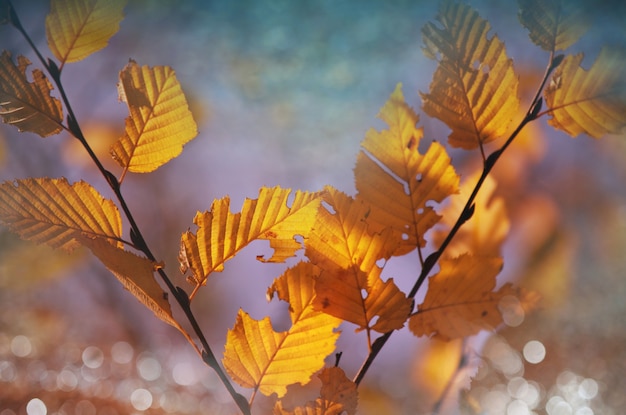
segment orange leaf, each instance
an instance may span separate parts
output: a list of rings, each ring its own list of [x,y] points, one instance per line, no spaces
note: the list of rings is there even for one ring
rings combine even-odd
[[[381,268],[375,263],[381,259],[388,259],[395,250],[398,242],[390,229],[371,235],[368,231],[367,219],[370,208],[361,200],[355,200],[342,193],[328,187],[325,200],[335,212],[334,214],[321,207],[309,238],[305,241],[307,257],[322,270],[315,287],[316,295],[314,302],[316,308],[337,317],[354,323],[361,329],[385,332],[402,327],[410,311],[411,301],[397,288],[392,279],[383,282],[380,276]],[[372,321],[377,315],[378,319],[374,325]]]
[[[324,360],[335,348],[335,342],[339,334],[333,330],[340,324],[340,320],[314,310],[312,305],[314,276],[319,271],[310,263],[302,262],[287,271],[276,280],[268,292],[270,298],[275,291],[280,298],[290,303],[290,314],[292,325],[288,331],[274,332],[269,317],[259,321],[253,319],[240,309],[234,328],[228,331],[223,361],[224,367],[234,380],[242,386],[257,389],[267,396],[275,392],[280,397],[285,394],[287,386],[296,383],[307,384],[312,374],[324,366]]]
[[[26,76],[26,69],[31,63],[25,56],[18,56],[18,65],[14,65],[10,52],[4,51],[0,57],[0,115],[5,123],[15,125],[19,131],[29,131],[44,137],[59,133],[62,129],[63,112],[61,103],[58,99],[50,95],[53,87],[42,71],[37,69],[33,70],[33,82],[29,82]]]
[[[438,17],[441,27],[429,22],[422,30],[425,46],[424,53],[431,58],[440,57],[428,94],[422,94],[424,111],[431,116],[440,119],[453,130],[448,138],[450,146],[472,149],[505,135],[519,106],[519,100],[517,96],[518,80],[513,68],[512,60],[507,57],[504,43],[499,40],[497,36],[487,37],[490,27],[489,22],[481,18],[476,11],[467,5],[447,1],[442,3]]]
[[[550,52],[566,49],[578,40],[582,36],[589,26],[589,17],[581,1],[573,0],[518,0],[520,8],[519,17],[521,24],[528,29],[531,40],[543,49]]]
[[[136,255],[121,248],[108,244],[101,238],[90,239],[85,237],[80,239],[81,243],[90,249],[95,256],[115,275],[125,288],[160,319],[178,329],[185,334],[184,330],[173,317],[166,294],[154,278],[154,271],[163,266],[147,259]]]
[[[325,368],[318,376],[322,382],[319,398],[312,402],[307,402],[305,406],[297,407],[292,410],[288,410],[284,408],[280,400],[276,402],[273,413],[275,415],[341,415],[343,414],[352,415],[356,414],[358,395],[356,385],[348,379],[342,369],[338,367]]]
[[[77,238],[82,236],[106,238],[112,244],[121,244],[121,219],[118,209],[112,201],[104,198],[88,183],[81,181],[70,185],[66,179],[30,178],[0,184],[0,221],[9,226],[11,230],[25,239],[38,243],[45,243],[54,248],[60,248],[69,251],[78,246]]]
[[[165,65],[152,68],[145,66],[141,67],[133,60],[121,71],[119,89],[120,99],[128,104],[130,115],[126,120],[125,135],[110,147],[113,158],[124,168],[123,177],[127,171],[142,173],[151,172],[181,154],[184,145],[197,136],[197,126],[189,109],[185,96],[173,70]]]
[[[418,310],[409,320],[409,327],[416,336],[433,335],[443,340],[452,339],[474,335],[481,330],[494,330],[502,321],[502,317],[498,307],[500,300],[507,295],[519,296],[521,292],[509,284],[504,285],[499,291],[493,293],[496,283],[496,277],[502,267],[502,259],[495,257],[482,257],[465,254],[455,259],[441,259],[440,264],[440,272],[429,279],[429,286],[423,303],[419,305]]]
[[[107,46],[109,40],[119,29],[119,25],[123,17],[123,9],[127,0],[52,0],[50,13],[46,17],[46,33],[50,49],[61,64],[78,61]]]
[[[225,263],[251,242],[258,239],[270,240],[270,245],[274,250],[274,254],[267,262],[283,262],[301,248],[301,244],[294,239],[297,234],[306,238],[312,225],[320,202],[318,193],[296,191],[290,207],[287,203],[291,190],[278,187],[270,188],[260,188],[258,200],[246,199],[240,213],[234,214],[230,213],[230,199],[227,197],[213,202],[211,210],[196,214],[194,222],[198,227],[196,235],[189,230],[182,235],[180,252],[181,272],[192,271],[191,281],[198,285],[204,285],[209,275],[215,271],[222,271]]]
[[[582,54],[566,56],[555,72],[551,83],[545,91],[546,104],[549,108],[548,113],[553,117],[547,122],[555,128],[559,129],[574,137],[583,132],[595,138],[599,138],[609,133],[616,134],[622,131],[626,125],[626,78],[624,74],[624,65],[626,65],[626,55],[622,50],[603,48],[591,68],[587,71],[580,66],[583,58]]]
[[[358,198],[365,200],[372,207],[368,219],[372,231],[379,231],[388,226],[393,228],[402,243],[395,254],[400,255],[407,253],[419,246],[425,246],[424,235],[440,218],[431,206],[426,206],[427,202],[440,202],[458,189],[459,178],[450,163],[450,159],[445,150],[439,143],[433,142],[424,155],[419,153],[418,147],[423,136],[423,129],[414,127],[420,118],[405,101],[399,83],[378,116],[389,125],[389,129],[380,132],[370,129],[362,143],[363,150],[359,154],[354,172]]]

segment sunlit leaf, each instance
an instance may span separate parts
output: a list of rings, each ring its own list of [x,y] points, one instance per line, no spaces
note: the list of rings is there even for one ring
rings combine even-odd
[[[490,175],[484,181],[474,203],[474,212],[472,216],[457,233],[451,243],[446,249],[444,255],[448,257],[455,257],[467,252],[479,256],[496,257],[501,255],[502,245],[508,233],[510,226],[504,199],[496,194],[497,184],[494,178]],[[465,204],[473,190],[478,179],[479,172],[466,178],[462,184],[460,193],[451,197],[450,204],[444,207],[442,225],[446,225],[435,230],[432,237],[435,246],[440,246],[461,213]]]
[[[184,333],[184,331],[173,317],[167,295],[156,281],[153,273],[162,266],[143,257],[138,256],[119,247],[107,243],[101,238],[92,239],[84,237],[79,241],[91,250],[94,255],[112,272],[127,290],[161,320],[175,327]]]
[[[580,1],[576,0],[518,0],[520,8],[519,17],[521,24],[528,29],[531,40],[543,49],[552,52],[566,49],[574,43],[585,33],[589,26],[588,14]]]
[[[275,392],[280,397],[285,394],[287,386],[296,383],[307,384],[314,373],[324,366],[324,360],[335,348],[335,342],[339,334],[334,331],[341,321],[324,313],[316,311],[312,307],[314,275],[319,272],[311,263],[303,262],[289,269],[275,281],[269,292],[270,298],[275,292],[280,299],[290,302],[290,314],[292,325],[288,331],[274,332],[269,317],[259,321],[253,319],[246,313],[240,310],[234,328],[228,332],[223,361],[225,368],[235,381],[245,387],[257,389],[267,396]]]
[[[626,55],[622,50],[603,48],[591,68],[587,71],[580,66],[583,58],[583,53],[566,57],[556,70],[551,83],[545,90],[545,96],[549,114],[553,117],[547,121],[554,127],[561,130],[574,137],[583,132],[595,138],[599,138],[609,133],[618,134],[626,125],[626,78],[624,74],[624,68],[626,64]]]
[[[450,159],[443,146],[433,141],[423,155],[419,153],[418,147],[423,136],[423,130],[415,127],[420,118],[409,105],[405,103],[400,83],[378,115],[390,128],[380,132],[370,129],[362,143],[363,150],[359,154],[354,172],[358,198],[364,199],[372,208],[367,220],[373,231],[379,231],[386,227],[392,227],[398,236],[401,243],[396,254],[401,255],[425,244],[424,233],[432,227],[440,218],[431,205],[427,206],[427,202],[440,202],[451,194],[457,191],[459,179],[450,163]]]
[[[61,64],[78,61],[107,46],[109,40],[119,29],[119,25],[123,17],[123,9],[127,0],[51,0],[51,12],[46,17],[45,25],[48,44],[52,52]]]
[[[63,117],[62,106],[59,100],[50,95],[53,87],[42,71],[37,69],[33,70],[33,82],[29,82],[26,75],[26,69],[30,62],[25,56],[18,56],[18,65],[14,65],[10,52],[4,51],[0,58],[0,113],[5,123],[15,125],[19,131],[29,131],[44,137],[59,133],[62,129],[62,121]]]
[[[306,249],[305,254],[314,264],[320,267],[322,271],[316,282],[315,308],[357,325],[359,329],[372,330],[383,332],[401,328],[404,324],[410,311],[411,301],[402,293],[391,279],[384,281],[380,278],[381,269],[377,264],[378,260],[389,258],[399,245],[391,230],[387,229],[381,233],[370,234],[366,220],[370,209],[362,200],[355,200],[332,188],[328,188],[325,199],[335,213],[321,207],[309,238],[305,241]]]
[[[488,37],[490,26],[489,22],[481,18],[476,11],[467,5],[446,1],[441,3],[438,19],[440,27],[433,23],[426,24],[422,30],[425,46],[424,53],[431,58],[437,58],[439,63],[430,86],[430,93],[422,94],[424,111],[431,116],[439,119],[448,125],[452,131],[448,138],[451,146],[472,149],[505,135],[513,118],[517,112],[519,101],[517,94],[518,86],[518,79],[514,71],[512,60],[507,57],[504,43],[496,36]]]
[[[176,157],[182,152],[183,146],[197,136],[197,126],[189,109],[185,96],[173,70],[165,65],[152,68],[145,66],[141,67],[132,60],[121,72],[119,88],[120,99],[128,104],[130,115],[126,120],[125,134],[111,148],[112,157],[124,168],[123,177],[127,171],[141,173],[151,172]]]
[[[322,383],[319,398],[311,402],[307,402],[304,406],[300,406],[293,409],[285,409],[281,400],[276,402],[273,413],[275,415],[341,415],[343,414],[352,415],[356,414],[358,395],[357,389],[355,384],[347,378],[343,370],[338,367],[325,368],[318,376]]]
[[[502,259],[495,257],[484,257],[465,254],[457,258],[440,260],[440,272],[429,279],[429,288],[423,303],[419,305],[417,313],[412,316],[409,321],[409,327],[416,336],[432,335],[440,339],[445,340],[471,336],[482,330],[494,330],[502,321],[502,316],[498,307],[502,298],[509,296],[516,296],[523,302],[527,302],[525,291],[515,288],[508,282],[496,292],[493,291],[496,285],[496,277],[502,266]],[[527,304],[535,302],[533,293],[532,298]]]
[[[268,262],[282,262],[303,247],[294,237],[298,235],[304,237],[308,235],[320,203],[319,193],[296,191],[289,207],[288,202],[291,190],[278,187],[270,188],[264,187],[260,189],[258,200],[246,199],[240,213],[230,213],[230,198],[226,197],[213,202],[210,211],[198,212],[193,220],[198,228],[195,234],[189,231],[182,234],[180,257],[182,272],[191,271],[191,279],[194,284],[203,285],[210,274],[215,271],[223,271],[224,263],[251,242],[258,239],[269,240],[274,253],[270,259],[258,258]]]
[[[120,244],[122,226],[119,211],[113,202],[103,198],[90,184],[81,181],[70,185],[66,179],[30,178],[0,184],[0,221],[24,239],[39,243],[45,243],[54,248],[60,248],[70,251],[80,244],[75,240],[82,235],[106,238],[113,244]]]

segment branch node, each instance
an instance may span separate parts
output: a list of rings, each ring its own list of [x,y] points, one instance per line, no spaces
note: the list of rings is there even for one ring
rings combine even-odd
[[[424,262],[424,264],[423,268],[426,269],[432,269],[438,258],[439,257],[438,252],[433,252],[428,256]]]
[[[536,102],[531,109],[530,115],[530,120],[533,120],[537,118],[543,106],[543,97],[540,97]]]
[[[190,305],[189,297],[188,296],[185,290],[179,286],[176,286],[175,289],[174,295],[175,295],[180,305],[189,309]]]
[[[564,54],[561,54],[557,55],[553,58],[549,68],[549,73],[561,64],[565,56]]]
[[[339,353],[335,353],[335,362],[334,366],[337,367],[339,366],[339,363],[343,352],[337,352]]]
[[[460,220],[461,218],[462,223],[464,223],[470,219],[473,215],[475,211],[475,203],[472,203],[469,207],[462,212],[461,216]]]
[[[47,60],[47,68],[52,78],[58,83],[60,82],[60,74],[61,72],[58,66],[55,61],[49,58]]]

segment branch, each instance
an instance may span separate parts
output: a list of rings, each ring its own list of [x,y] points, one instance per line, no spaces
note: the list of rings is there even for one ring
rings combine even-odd
[[[22,26],[10,0],[8,2],[10,22],[25,38],[53,80],[58,89],[67,111],[67,129],[82,145],[114,193],[131,227],[130,234],[133,247],[144,253],[149,260],[157,261],[144,238],[121,191],[121,186],[115,175],[105,168],[92,149],[83,134],[61,80],[62,69],[51,59],[45,60]],[[174,285],[163,269],[158,269],[158,273],[180,306],[192,327],[204,350],[200,350],[191,337],[187,333],[183,334],[205,363],[214,370],[243,414],[250,415],[250,408],[245,398],[240,394],[236,392],[228,377],[217,361],[191,309],[188,295],[183,289]]]
[[[563,59],[562,55],[555,56],[551,53],[546,71],[526,114],[518,126],[511,134],[502,147],[492,153],[484,160],[482,173],[458,218],[438,250],[429,255],[424,262],[419,276],[408,295],[409,298],[414,298],[430,273],[441,257],[452,240],[464,223],[472,217],[475,208],[474,201],[485,180],[504,152],[528,123],[535,120],[542,115],[541,110],[543,103],[541,94],[550,75]],[[370,352],[353,380],[358,386],[362,380],[380,351],[394,332],[390,331],[377,338],[373,344]]]

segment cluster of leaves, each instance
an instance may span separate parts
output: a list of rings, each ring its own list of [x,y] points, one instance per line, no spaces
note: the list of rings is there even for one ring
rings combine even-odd
[[[531,309],[539,296],[507,284],[494,291],[503,261],[499,252],[508,228],[506,214],[492,197],[490,212],[495,215],[488,232],[477,224],[477,216],[489,211],[478,196],[496,162],[526,124],[548,114],[551,125],[573,136],[583,133],[596,137],[618,132],[626,125],[626,84],[620,70],[625,54],[604,48],[589,71],[580,66],[584,56],[556,54],[572,45],[585,31],[585,10],[574,2],[520,0],[520,21],[528,30],[532,41],[550,54],[545,76],[520,121],[517,74],[501,40],[490,32],[490,24],[468,5],[443,1],[436,21],[423,27],[424,53],[438,63],[429,91],[422,94],[424,113],[444,122],[450,129],[449,146],[481,150],[483,172],[464,189],[465,205],[444,221],[436,206],[459,191],[460,180],[443,145],[433,140],[421,153],[423,134],[418,115],[406,102],[399,84],[378,115],[389,127],[382,131],[368,130],[353,170],[357,192],[353,197],[329,186],[315,193],[278,188],[261,188],[257,199],[246,199],[239,213],[232,213],[228,196],[214,201],[209,210],[196,214],[193,229],[182,233],[180,244],[180,269],[192,287],[191,294],[174,284],[148,246],[123,197],[122,185],[127,173],[150,173],[179,155],[185,145],[197,135],[196,125],[174,71],[168,67],[146,67],[132,61],[119,73],[118,96],[130,108],[123,135],[110,149],[121,170],[117,176],[103,167],[84,136],[60,81],[63,67],[99,51],[118,30],[125,1],[54,0],[46,22],[47,43],[56,60],[43,58],[24,30],[9,0],[0,2],[0,20],[12,24],[30,43],[59,92],[60,99],[53,94],[53,85],[40,68],[27,75],[28,58],[4,52],[0,58],[0,113],[4,122],[44,137],[66,131],[82,144],[114,193],[117,203],[103,196],[87,182],[70,183],[64,178],[31,178],[0,183],[0,221],[25,239],[69,251],[81,245],[91,250],[133,295],[161,319],[179,330],[208,365],[215,369],[242,412],[247,413],[257,391],[282,398],[291,384],[307,384],[316,372],[322,383],[319,399],[293,409],[276,400],[275,414],[355,414],[358,385],[391,334],[407,325],[416,336],[435,336],[443,340],[467,337],[501,324],[500,300],[515,295],[525,309]],[[284,262],[302,248],[306,258],[277,277],[266,294],[289,303],[290,329],[276,333],[268,317],[257,321],[241,309],[226,337],[222,370],[196,321],[191,306],[197,292],[241,250],[255,240],[267,240],[274,252],[270,258],[258,257],[262,262]],[[324,367],[326,359],[335,352],[339,325],[347,321],[365,333],[370,354],[352,381],[339,367]],[[417,251],[415,284],[407,294],[382,273],[389,260]],[[174,319],[169,300],[173,297],[188,319],[184,324]],[[447,225],[431,233],[438,246],[428,252],[426,235],[437,223]],[[414,298],[428,277],[429,287],[423,302],[414,308]],[[235,391],[229,379],[254,391],[248,400]],[[453,238],[464,241],[464,249],[452,255],[448,248]],[[504,139],[499,148],[487,155],[487,144]],[[121,209],[131,228],[124,237]],[[157,273],[167,288],[169,296],[155,279]],[[182,326],[192,326],[193,336]]]

